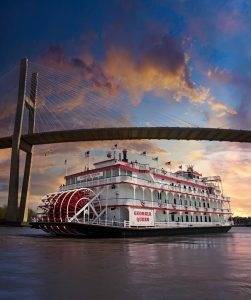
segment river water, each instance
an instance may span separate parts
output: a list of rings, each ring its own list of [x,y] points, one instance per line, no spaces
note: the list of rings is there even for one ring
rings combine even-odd
[[[0,227],[0,300],[19,299],[42,299],[155,299],[239,299],[251,299],[251,228],[233,228],[229,233],[223,234],[183,236],[176,237],[140,238],[116,239],[93,239],[55,238],[39,230],[28,228],[8,228]]]

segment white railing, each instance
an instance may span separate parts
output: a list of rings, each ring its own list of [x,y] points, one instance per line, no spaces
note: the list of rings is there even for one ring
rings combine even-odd
[[[198,191],[194,191],[192,188],[191,190],[187,187],[185,190],[184,187],[173,186],[169,184],[160,181],[154,182],[154,181],[141,178],[138,178],[133,176],[119,175],[121,176],[112,177],[108,178],[98,179],[72,184],[61,186],[60,185],[59,191],[63,191],[80,188],[97,186],[111,184],[115,184],[118,182],[126,182],[136,184],[140,184],[146,186],[150,188],[164,189],[174,193],[182,193],[191,194],[192,196],[199,197],[209,197],[209,199],[214,200],[220,200],[229,201],[229,197],[224,197],[217,195],[210,196],[210,195],[206,193],[206,191],[203,193]]]
[[[225,222],[155,222],[155,227],[168,227],[172,228],[187,227],[210,227],[225,226],[229,226],[233,225],[229,222],[223,221]]]
[[[112,205],[116,206],[117,205],[132,205],[142,206],[142,208],[146,207],[150,207],[153,209],[159,209],[159,208],[171,210],[176,211],[191,211],[195,213],[197,212],[200,213],[228,213],[232,212],[228,209],[218,208],[207,208],[196,206],[181,205],[179,204],[166,203],[162,202],[161,206],[157,201],[144,200],[140,199],[124,198],[110,198],[106,200],[102,200],[102,204],[103,206],[108,205],[108,206]]]
[[[67,222],[71,223],[86,224],[91,225],[115,227],[124,228],[151,228],[177,228],[198,227],[213,227],[232,226],[233,222],[229,221],[207,222],[174,222],[176,221],[168,222],[155,222],[153,226],[139,226],[135,225],[131,226],[129,221],[125,220],[113,220],[115,219],[109,220],[100,219],[96,220],[89,220],[74,222]],[[43,221],[38,218],[34,218],[33,217],[32,222],[41,222],[45,223],[50,222],[47,220],[43,220]]]

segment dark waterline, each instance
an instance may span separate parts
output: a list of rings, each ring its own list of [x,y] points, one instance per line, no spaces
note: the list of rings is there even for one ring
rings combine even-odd
[[[0,228],[0,300],[20,299],[139,299],[251,299],[251,228],[233,228],[229,233],[208,235],[173,237],[114,239],[87,239],[57,238],[51,237],[41,231],[28,228]]]

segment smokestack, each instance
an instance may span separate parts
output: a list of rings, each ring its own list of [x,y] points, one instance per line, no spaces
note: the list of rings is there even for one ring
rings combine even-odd
[[[128,162],[127,155],[127,150],[125,149],[122,151],[123,155],[123,160],[121,161]]]

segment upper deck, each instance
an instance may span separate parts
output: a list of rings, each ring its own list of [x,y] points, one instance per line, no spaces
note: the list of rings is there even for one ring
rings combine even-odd
[[[221,177],[214,177],[216,182],[212,181],[212,177],[202,177],[202,175],[195,171],[191,170],[184,171],[172,172],[152,167],[148,164],[145,164],[134,161],[128,162],[127,158],[122,160],[122,159],[111,158],[94,164],[95,168],[88,170],[65,176],[66,184],[60,187],[60,191],[75,189],[85,187],[99,187],[107,185],[122,183],[126,183],[130,184],[158,190],[184,194],[194,196],[207,198],[215,200],[230,201],[229,197],[224,197],[218,183]]]

